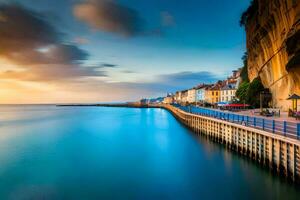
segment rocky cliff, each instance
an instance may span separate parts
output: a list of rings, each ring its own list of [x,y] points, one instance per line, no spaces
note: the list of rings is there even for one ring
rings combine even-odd
[[[241,23],[245,26],[247,37],[248,67],[249,79],[252,80],[260,75],[263,84],[272,93],[274,106],[282,108],[286,110],[290,107],[291,102],[286,100],[291,94],[296,93],[300,96],[300,0],[254,0],[249,8],[242,16]]]

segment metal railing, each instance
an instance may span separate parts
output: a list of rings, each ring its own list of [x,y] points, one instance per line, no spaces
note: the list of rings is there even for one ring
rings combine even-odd
[[[296,139],[300,140],[300,123],[282,121],[271,119],[270,120],[265,118],[237,114],[229,112],[225,112],[211,109],[193,106],[183,106],[176,104],[172,105],[186,112],[198,115],[210,117],[227,121],[238,124],[263,130],[272,133],[277,134]]]

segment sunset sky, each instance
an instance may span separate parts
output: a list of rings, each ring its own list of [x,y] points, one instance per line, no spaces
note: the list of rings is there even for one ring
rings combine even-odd
[[[144,97],[153,97],[158,96],[181,89],[188,88],[202,82],[212,82],[230,75],[232,70],[241,67],[242,63],[241,58],[245,49],[245,33],[239,25],[240,14],[247,8],[250,0],[102,0],[0,0],[0,103],[15,103],[19,104],[28,103],[70,103],[115,102],[137,100]]]

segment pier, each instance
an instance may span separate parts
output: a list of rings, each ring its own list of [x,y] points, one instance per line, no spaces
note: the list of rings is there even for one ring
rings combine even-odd
[[[257,161],[261,164],[287,177],[296,182],[299,182],[300,174],[300,142],[297,137],[289,137],[286,135],[273,133],[272,130],[256,128],[242,123],[235,123],[235,121],[226,120],[220,117],[206,116],[189,112],[184,110],[181,108],[166,104],[161,106],[163,108],[169,111],[181,122],[197,134],[201,134],[206,136],[212,140],[223,144],[230,149],[250,158]]]

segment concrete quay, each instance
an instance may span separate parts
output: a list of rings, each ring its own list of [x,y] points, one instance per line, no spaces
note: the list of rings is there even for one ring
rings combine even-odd
[[[230,149],[250,158],[277,172],[281,175],[283,175],[296,182],[300,183],[300,142],[299,140],[272,133],[262,130],[214,118],[190,113],[184,111],[171,105],[161,105],[161,107],[169,111],[182,123],[192,130],[197,134],[206,136],[212,140],[225,145]]]

